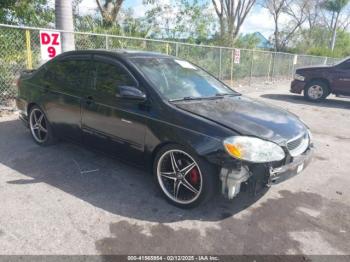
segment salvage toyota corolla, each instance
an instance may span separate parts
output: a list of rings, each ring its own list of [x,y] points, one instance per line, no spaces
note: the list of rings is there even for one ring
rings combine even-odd
[[[34,142],[44,146],[54,143],[59,138],[68,139],[108,153],[140,166],[147,166],[152,169],[157,182],[166,199],[176,205],[184,208],[193,207],[211,198],[219,189],[231,200],[241,191],[241,186],[262,180],[265,185],[277,183],[301,172],[310,163],[312,152],[311,133],[304,123],[295,116],[283,110],[255,101],[236,92],[202,69],[184,60],[161,54],[121,50],[117,51],[87,50],[63,53],[35,70],[23,72],[18,81],[18,93],[17,104],[20,111],[20,118],[29,126]]]

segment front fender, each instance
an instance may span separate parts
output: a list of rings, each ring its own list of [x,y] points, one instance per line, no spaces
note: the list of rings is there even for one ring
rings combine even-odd
[[[151,120],[146,131],[145,143],[146,161],[153,164],[153,158],[156,151],[166,144],[173,143],[179,144],[195,152],[199,156],[205,159],[210,163],[221,167],[226,161],[232,162],[236,161],[226,153],[221,139],[214,137],[192,130],[169,123],[165,123],[160,121],[154,120]]]

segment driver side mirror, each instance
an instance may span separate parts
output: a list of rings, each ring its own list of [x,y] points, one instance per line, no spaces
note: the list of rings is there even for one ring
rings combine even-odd
[[[118,89],[118,91],[116,95],[117,98],[132,100],[138,101],[142,101],[146,100],[146,94],[137,88],[133,86],[119,86]]]

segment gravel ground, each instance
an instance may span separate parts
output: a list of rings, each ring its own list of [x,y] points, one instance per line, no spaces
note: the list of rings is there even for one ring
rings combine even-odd
[[[6,114],[0,118],[0,254],[189,254],[350,254],[350,131],[350,100],[331,98],[319,104],[308,103],[300,96],[289,94],[287,85],[265,86],[244,90],[249,96],[283,107],[300,116],[312,130],[316,147],[314,161],[301,175],[269,189],[255,197],[243,194],[233,201],[228,201],[219,196],[211,202],[194,210],[182,210],[168,204],[160,195],[149,174],[102,155],[72,144],[62,143],[49,147],[39,147],[32,140],[28,131],[17,118],[16,114]]]

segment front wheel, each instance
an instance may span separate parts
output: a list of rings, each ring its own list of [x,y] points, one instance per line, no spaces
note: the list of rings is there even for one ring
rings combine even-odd
[[[156,177],[157,182],[163,194],[168,201],[177,206],[183,208],[192,208],[210,199],[213,195],[218,187],[216,176],[215,168],[205,161],[188,150],[181,146],[175,145],[168,145],[161,149],[157,154],[154,165],[154,174]]]
[[[37,106],[33,106],[30,111],[29,116],[29,123],[31,134],[33,138],[36,143],[43,146],[53,144],[55,141],[53,131],[43,111]]]
[[[311,83],[307,85],[304,91],[304,95],[307,100],[314,102],[318,102],[325,99],[329,94],[329,89],[326,83],[318,81],[314,81],[316,82],[311,82]]]

